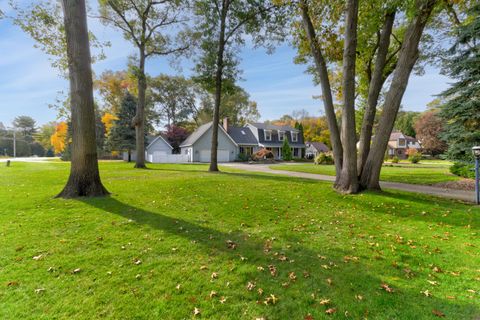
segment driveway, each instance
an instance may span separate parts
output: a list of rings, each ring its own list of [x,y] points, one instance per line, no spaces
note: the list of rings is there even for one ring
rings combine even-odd
[[[472,191],[467,191],[441,188],[424,185],[408,184],[404,183],[390,182],[381,181],[380,185],[382,189],[390,189],[410,192],[434,196],[451,199],[459,200],[467,202],[475,202],[475,193]],[[335,178],[334,176],[288,171],[271,169],[270,166],[276,166],[271,164],[257,164],[235,163],[226,163],[221,165],[224,166],[231,167],[248,171],[282,175],[291,177],[311,179],[323,181],[334,182]]]

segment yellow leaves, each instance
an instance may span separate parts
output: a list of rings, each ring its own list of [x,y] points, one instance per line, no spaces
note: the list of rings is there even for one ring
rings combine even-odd
[[[58,154],[64,151],[67,143],[67,138],[68,126],[66,122],[61,122],[55,127],[55,131],[53,135],[51,136],[50,141],[54,149],[54,152]]]
[[[116,120],[118,120],[118,116],[117,118],[114,114],[106,112],[101,118],[102,123],[104,124],[105,130],[107,135],[109,135],[110,132],[112,127],[113,127],[115,119]]]
[[[72,273],[75,274],[82,272],[81,271],[81,269],[79,268],[77,268],[73,270]]]
[[[209,295],[210,298],[216,297],[217,296],[217,292],[212,290]]]
[[[325,313],[329,315],[331,315],[335,313],[336,313],[337,309],[336,311],[336,308],[330,308],[325,311]]]
[[[431,297],[432,295],[430,291],[429,290],[425,290],[420,292],[427,297]]]
[[[263,303],[266,305],[275,305],[278,301],[279,300],[274,294],[270,294],[264,301]]]
[[[200,309],[196,307],[195,307],[193,311],[194,316],[199,316],[201,313]]]
[[[321,299],[319,303],[321,305],[327,305],[331,303],[331,300],[329,299]]]
[[[217,272],[213,272],[211,275],[211,281],[213,281],[217,279],[218,279],[218,273]]]
[[[250,281],[248,282],[246,287],[248,291],[252,291],[256,286],[256,283],[254,282],[250,282]]]

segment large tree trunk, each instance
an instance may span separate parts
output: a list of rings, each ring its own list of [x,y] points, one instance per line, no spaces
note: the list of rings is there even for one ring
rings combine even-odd
[[[138,99],[136,111],[136,114],[134,118],[135,131],[136,135],[136,159],[135,168],[146,168],[145,161],[145,114],[146,94],[147,82],[146,84],[145,65],[145,55],[144,50],[145,50],[142,46],[140,49],[139,73],[138,76]]]
[[[363,168],[369,154],[374,122],[376,114],[378,99],[385,80],[384,69],[386,64],[387,56],[390,44],[390,39],[395,16],[395,12],[386,14],[378,45],[378,49],[375,61],[373,74],[369,84],[369,90],[367,100],[367,105],[363,119],[359,143],[359,152],[357,162],[357,167],[358,175],[361,176]]]
[[[95,120],[91,64],[85,4],[85,0],[63,0],[64,21],[66,37],[70,87],[72,137],[72,155],[70,175],[67,183],[63,190],[57,197],[65,198],[103,196],[109,194],[101,182],[98,167],[95,129]]]
[[[418,46],[425,26],[435,5],[438,0],[417,0],[417,12],[406,32],[402,46],[400,51],[397,65],[395,69],[391,85],[386,97],[381,119],[372,144],[372,148],[369,154],[361,175],[361,184],[363,188],[372,189],[380,189],[379,180],[381,168],[388,143],[403,95],[406,89],[411,72],[418,58],[419,53]]]
[[[330,133],[330,139],[332,146],[336,171],[336,184],[338,183],[342,168],[343,154],[342,144],[334,107],[328,71],[325,60],[322,53],[321,47],[317,40],[317,38],[313,24],[311,20],[307,3],[303,0],[300,1],[300,6],[302,13],[302,19],[305,31],[310,45],[311,53],[314,59],[316,68],[320,81],[325,112]]]
[[[347,6],[347,12],[346,17],[343,62],[343,105],[341,131],[343,150],[343,163],[340,178],[335,188],[342,193],[357,193],[359,189],[357,170],[357,159],[355,121],[355,76],[357,37],[358,0],[349,0]]]
[[[218,42],[218,47],[216,68],[215,83],[215,99],[213,117],[212,130],[211,153],[211,159],[210,164],[209,171],[214,172],[219,171],[218,166],[217,156],[218,142],[218,129],[220,108],[222,92],[223,62],[224,63],[225,34],[227,12],[229,5],[229,0],[224,0],[222,5],[220,31]]]

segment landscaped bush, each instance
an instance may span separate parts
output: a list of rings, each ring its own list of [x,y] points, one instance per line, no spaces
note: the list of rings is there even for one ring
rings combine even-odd
[[[252,158],[256,161],[267,159],[271,159],[272,160],[274,159],[274,155],[272,152],[272,151],[265,149],[261,149],[254,154]]]
[[[334,160],[332,155],[330,154],[325,153],[321,153],[315,157],[314,163],[317,165],[329,165],[334,164]]]
[[[399,158],[396,156],[394,156],[391,161],[393,163],[399,163]]]
[[[249,160],[249,156],[245,154],[241,153],[238,156],[238,161],[240,161],[244,162]]]
[[[474,165],[466,163],[460,162],[455,162],[450,168],[450,172],[455,175],[460,176],[465,178],[469,178],[473,179],[475,178]]]
[[[414,149],[408,149],[406,153],[407,153],[409,161],[414,164],[419,163],[422,158],[422,154],[416,150]]]

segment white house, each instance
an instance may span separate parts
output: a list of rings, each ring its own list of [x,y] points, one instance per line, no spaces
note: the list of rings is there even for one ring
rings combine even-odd
[[[173,161],[167,161],[172,157],[168,157],[173,154],[172,153],[173,148],[168,142],[162,135],[155,136],[157,137],[151,136],[147,137],[147,142],[148,144],[145,149],[145,157],[147,162],[156,163],[162,163],[173,162]],[[136,161],[136,152],[132,150],[131,155],[131,161]],[[128,152],[123,152],[123,160],[128,162]],[[175,163],[179,161],[174,161]]]

